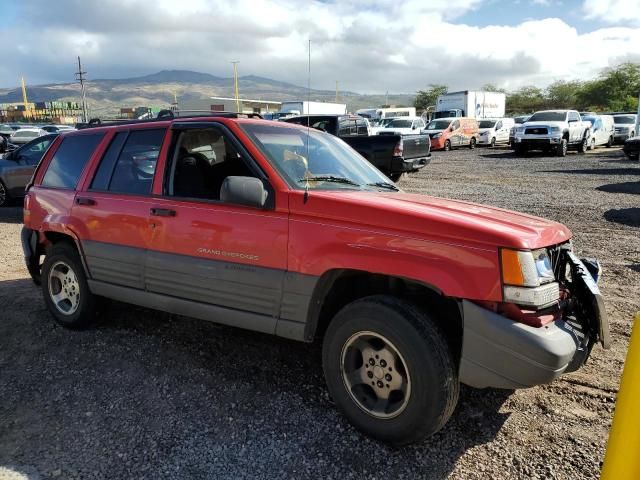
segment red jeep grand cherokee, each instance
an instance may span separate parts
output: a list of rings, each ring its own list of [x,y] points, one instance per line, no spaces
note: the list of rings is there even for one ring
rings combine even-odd
[[[570,231],[561,224],[492,207],[404,193],[346,144],[329,134],[293,125],[223,114],[206,117],[174,118],[100,126],[62,135],[55,140],[36,172],[25,199],[22,241],[29,272],[42,289],[48,310],[62,326],[80,329],[91,322],[98,296],[308,342],[322,338],[324,374],[334,402],[356,427],[377,438],[397,444],[420,440],[442,428],[455,408],[460,382],[475,387],[523,388],[552,381],[560,375],[581,368],[596,342],[609,347],[609,325],[596,282],[598,262],[582,262],[572,251]]]

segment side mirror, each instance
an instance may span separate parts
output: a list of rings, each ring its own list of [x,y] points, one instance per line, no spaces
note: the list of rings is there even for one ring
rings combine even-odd
[[[417,126],[416,125],[412,125],[412,130],[418,129],[417,128]]]
[[[223,183],[220,192],[220,200],[226,203],[237,204],[251,207],[264,208],[267,202],[268,193],[265,189],[261,180],[253,177],[235,176],[228,176]]]

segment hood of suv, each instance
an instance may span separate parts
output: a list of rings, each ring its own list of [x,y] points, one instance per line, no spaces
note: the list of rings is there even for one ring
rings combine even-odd
[[[460,201],[401,192],[393,193],[384,193],[368,191],[342,192],[331,191],[314,191],[307,204],[295,209],[295,213],[355,224],[363,228],[372,227],[416,237],[451,243],[474,244],[491,248],[506,247],[525,249],[534,249],[565,242],[571,238],[571,232],[562,224],[533,216],[493,207]]]

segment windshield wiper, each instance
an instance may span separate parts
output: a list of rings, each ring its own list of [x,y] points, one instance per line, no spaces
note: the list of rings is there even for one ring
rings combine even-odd
[[[373,186],[382,188],[395,191],[399,191],[399,188],[394,185],[390,183],[384,182],[377,182],[373,183],[370,183],[366,185],[369,186]]]
[[[359,186],[361,185],[347,178],[329,175],[327,176],[314,176],[306,178],[299,179],[298,182],[326,182],[339,183],[351,185],[355,186]]]

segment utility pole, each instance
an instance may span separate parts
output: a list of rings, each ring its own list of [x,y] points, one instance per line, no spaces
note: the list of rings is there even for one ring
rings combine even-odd
[[[237,64],[240,62],[238,61],[232,61],[233,66],[234,82],[234,90],[236,105],[236,113],[240,113],[239,89],[238,85]]]
[[[78,71],[74,73],[76,76],[76,80],[79,81],[81,88],[82,102],[83,118],[83,122],[88,122],[88,116],[86,100],[85,85],[86,78],[85,76],[87,72],[82,70],[80,57],[78,55]]]

